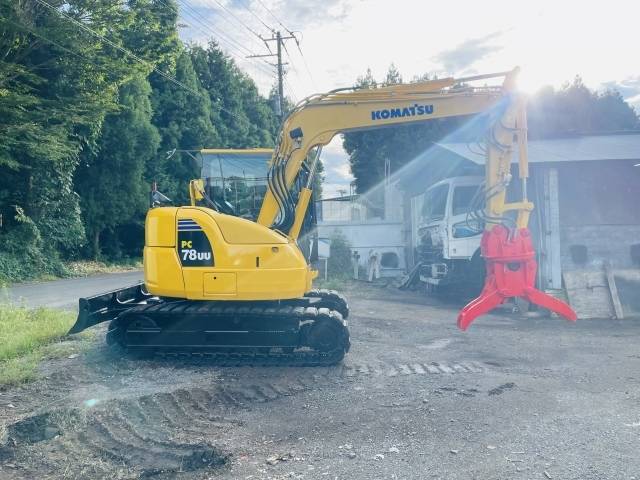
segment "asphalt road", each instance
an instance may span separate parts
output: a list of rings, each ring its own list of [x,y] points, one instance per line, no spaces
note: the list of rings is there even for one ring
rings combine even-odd
[[[67,309],[77,309],[78,298],[90,296],[134,284],[144,279],[142,271],[134,271],[130,272],[117,273],[65,279],[47,282],[24,283],[11,286],[5,292],[1,292],[0,300],[9,300],[15,303],[22,303],[31,307],[38,307],[43,306]]]

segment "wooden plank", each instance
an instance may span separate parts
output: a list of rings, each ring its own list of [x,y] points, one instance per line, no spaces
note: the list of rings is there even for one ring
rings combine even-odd
[[[610,318],[614,316],[614,310],[605,274],[603,270],[588,270],[583,270],[563,271],[563,277],[570,305],[574,308],[579,318]]]
[[[615,269],[614,275],[616,286],[623,310],[626,318],[640,319],[640,269]]]
[[[609,261],[605,261],[604,264],[605,272],[611,296],[612,302],[614,307],[616,318],[620,319],[624,319],[624,314],[621,302],[619,297],[617,288],[613,272],[611,265]]]
[[[559,180],[557,168],[546,168],[543,174],[544,208],[542,232],[545,246],[545,252],[544,262],[546,282],[543,289],[562,289],[561,264],[560,231],[559,204]]]

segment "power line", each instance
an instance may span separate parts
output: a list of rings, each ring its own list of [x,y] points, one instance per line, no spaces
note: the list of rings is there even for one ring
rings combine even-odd
[[[233,56],[239,61],[250,60],[254,60],[255,63],[252,63],[256,73],[261,73],[272,78],[275,72],[272,69],[273,65],[259,56],[254,54],[252,50],[238,42],[230,36],[225,36],[221,32],[210,27],[198,17],[198,12],[184,0],[178,0],[184,9],[181,13],[181,16],[188,21],[197,21],[201,26],[192,24],[192,26],[206,35],[210,35],[218,41],[223,40],[228,50],[229,54]],[[163,5],[168,6],[163,0],[159,0]],[[247,51],[249,55],[245,54],[242,50]]]
[[[118,45],[79,21],[52,6],[44,0],[35,0],[37,2],[69,20],[80,27],[80,28],[102,40],[103,42],[129,56],[141,64],[146,66],[160,75],[193,93],[199,96],[201,95],[200,93],[183,84],[168,74],[158,69],[148,62],[122,46]]]
[[[299,52],[303,61],[306,70],[313,85],[315,90],[317,90],[317,86],[305,57],[302,51],[299,39],[296,37],[295,33],[285,26],[281,20],[274,14],[272,10],[267,7],[262,0],[256,0],[275,20],[289,35],[293,37],[296,43]]]
[[[207,25],[197,17],[198,13],[183,0],[178,0],[189,12],[193,12],[190,17],[183,15],[186,20],[195,20],[205,28],[195,26],[198,30],[206,34],[209,33],[212,37],[218,41],[223,40],[229,50],[229,54],[235,57],[238,61],[251,60],[255,61],[254,65],[257,71],[272,77],[274,73],[269,67],[274,66],[262,59],[258,60],[254,52],[231,37],[223,35],[222,32],[215,30]],[[233,51],[238,53],[234,55]],[[244,53],[241,49],[245,51]]]
[[[289,91],[290,95],[294,101],[294,103],[298,103],[298,94],[297,96],[294,90],[286,78],[286,76],[284,80],[285,84],[285,85]]]
[[[197,12],[189,5],[183,0],[177,0],[183,7],[185,9],[191,12],[191,16],[185,19],[189,20],[194,21],[202,26],[197,28],[206,34],[207,33],[212,37],[221,39],[230,44],[240,52],[240,47],[250,53],[250,50],[246,47],[230,37],[228,37],[220,32],[216,31],[199,18]],[[246,53],[242,52],[242,55],[246,55]],[[186,17],[186,14],[183,15]]]
[[[234,45],[229,42],[231,41],[226,39],[218,33],[210,35],[212,39],[222,46],[225,46],[227,50],[227,53],[233,57],[238,61],[244,61],[248,59],[247,54]],[[273,75],[273,72],[265,65],[261,62],[256,62],[254,65],[258,70],[264,74],[271,76]],[[196,26],[195,28],[204,33],[207,34],[203,29]],[[243,47],[246,51],[250,52],[250,51]]]
[[[249,53],[245,58],[254,59],[260,59],[265,65],[257,62],[256,67],[260,71],[269,75],[274,73],[265,66],[275,66],[263,59],[266,56],[272,55],[257,55],[247,47],[241,44],[230,37],[225,42],[233,41],[233,43]],[[236,22],[241,24],[261,40],[262,40],[269,50],[270,54],[272,53],[268,43],[272,39],[266,39],[249,28],[232,12],[217,0],[213,0],[229,15],[231,15]],[[185,0],[178,0],[187,11],[191,13],[191,16],[196,18],[198,22],[210,31],[213,31],[214,36],[218,37],[218,32],[209,27],[198,17],[198,13],[191,6],[187,4]],[[265,22],[247,7],[243,0],[241,5],[254,16],[269,30],[274,31]],[[285,50],[291,61],[293,60],[283,43]],[[295,75],[298,75],[297,69],[294,68]],[[239,48],[236,48],[236,51],[240,52]],[[204,31],[201,27],[199,30]],[[292,90],[290,86],[288,90]],[[222,38],[225,39],[224,35]]]
[[[294,33],[284,25],[279,19],[262,1],[263,0],[257,0],[260,5],[269,13],[284,30],[291,35]]]
[[[289,59],[291,67],[290,70],[292,70],[297,78],[300,82],[302,80],[298,71],[298,68],[294,65],[292,56],[289,53],[285,43],[283,43],[283,47],[287,56]],[[291,88],[289,85],[289,89],[291,90]],[[284,81],[288,84],[286,80]]]
[[[232,50],[238,53],[240,58],[245,58],[248,52],[249,54],[253,53],[249,48],[243,45],[232,37],[223,33],[222,31],[218,31],[209,26],[198,17],[198,13],[189,5],[183,0],[178,0],[184,9],[191,13],[188,17],[185,11],[180,14],[184,19],[191,22],[191,26],[196,28],[207,36],[213,38],[218,41],[218,43],[226,45],[229,50],[231,55],[233,55]],[[161,0],[158,1],[168,7],[166,3]],[[201,25],[200,27],[193,24],[194,21]]]
[[[265,44],[268,49],[268,44],[264,40],[255,30],[251,28],[241,19],[230,10],[222,4],[217,0],[213,0],[220,8],[214,6],[211,0],[207,0],[214,8],[214,10],[221,13],[228,19],[230,19],[243,28],[237,31],[245,33],[250,40],[261,47]],[[245,32],[245,30],[249,32],[250,35]],[[268,30],[271,31],[271,28]],[[247,49],[246,47],[243,48]]]
[[[209,96],[194,90],[170,75],[157,68],[145,60],[139,57],[129,50],[113,42],[76,19],[57,9],[44,0],[35,0],[37,2],[70,21],[78,26],[83,30],[102,40],[105,43],[120,51],[131,58],[155,72],[167,80],[197,96],[203,98],[209,98]],[[217,106],[222,110],[238,120],[242,120],[239,116],[221,106]]]
[[[212,0],[219,6],[232,17],[241,25],[260,40],[263,41],[263,39],[256,31],[251,28],[245,23],[237,16],[223,4],[218,0]]]
[[[198,13],[189,5],[183,0],[178,0],[185,9],[192,14],[188,18],[184,11],[181,14],[185,20],[198,22],[202,26],[193,25],[196,29],[216,40],[220,44],[226,45],[228,53],[233,56],[238,60],[243,60],[247,58],[247,54],[240,49],[243,49],[250,54],[254,53],[249,49],[231,37],[225,35],[221,32],[215,30],[198,18]],[[258,62],[256,65],[257,70],[269,76],[273,76],[273,72],[265,66]],[[163,0],[158,0],[161,4],[168,8],[174,7]]]
[[[270,26],[265,23],[260,17],[247,6],[244,0],[239,0],[244,9],[246,10],[255,18],[269,31],[273,32],[274,29]]]
[[[300,42],[296,36],[292,34],[294,38],[299,52],[303,61],[306,70],[311,80],[315,90],[317,90],[318,89],[314,78],[309,67],[301,48]]]
[[[12,21],[8,19],[0,19],[0,21],[6,22],[11,24],[30,33],[36,37],[40,39],[56,46],[68,53],[86,61],[90,61],[88,58],[78,53],[71,50],[57,42],[37,33],[26,26]]]

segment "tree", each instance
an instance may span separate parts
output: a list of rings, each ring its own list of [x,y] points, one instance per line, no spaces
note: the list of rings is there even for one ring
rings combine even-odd
[[[146,78],[139,76],[120,87],[118,112],[108,115],[105,120],[101,137],[98,143],[97,153],[90,163],[86,163],[79,168],[76,174],[76,186],[81,198],[82,214],[86,231],[91,241],[91,254],[95,259],[101,256],[100,240],[106,230],[113,230],[119,226],[140,221],[148,205],[148,196],[149,188],[144,176],[146,167],[156,156],[160,141],[160,136],[151,122],[152,115],[150,98],[151,88]],[[111,245],[111,251],[118,251],[118,245]]]
[[[274,110],[269,101],[260,96],[254,82],[236,66],[234,62],[221,50],[215,42],[210,42],[206,48],[194,45],[188,49],[198,78],[203,88],[208,94],[212,107],[212,123],[218,128],[219,134],[218,147],[227,148],[272,147],[279,125]]]
[[[78,196],[74,191],[73,176],[82,152],[95,150],[105,116],[116,109],[118,87],[133,76],[150,70],[149,61],[161,50],[167,48],[164,40],[154,41],[164,35],[150,19],[156,15],[170,16],[163,6],[149,0],[132,0],[114,5],[108,2],[89,2],[85,0],[51,1],[53,10],[34,0],[11,1],[0,0],[0,91],[0,212],[6,220],[4,244],[21,230],[20,225],[32,225],[33,238],[23,237],[14,239],[23,243],[35,242],[36,236],[42,240],[44,258],[55,261],[59,252],[74,252],[84,241]],[[112,44],[135,49],[136,45],[129,45],[139,15],[143,10],[147,21],[147,28],[155,31],[146,35],[143,50],[137,52],[143,63],[122,60],[123,53],[101,39],[79,28],[75,21],[98,33],[107,35]]]
[[[115,2],[88,0],[47,0],[50,7],[37,0],[0,0],[0,218],[0,278],[20,279],[42,272],[61,272],[60,258],[89,253],[94,256],[118,254],[122,241],[131,244],[123,229],[141,226],[150,182],[156,180],[177,205],[187,202],[187,181],[200,175],[199,163],[191,151],[207,147],[272,147],[280,123],[268,99],[260,95],[253,81],[213,42],[205,47],[182,45],[177,34],[177,0],[123,0]],[[92,241],[86,249],[85,229]]]
[[[383,181],[385,171],[385,163],[389,160],[391,172],[396,172],[410,161],[430,147],[435,142],[440,140],[455,129],[460,123],[460,119],[439,119],[417,124],[396,126],[348,133],[344,135],[343,146],[345,150],[349,155],[351,170],[355,178],[358,193],[370,192]],[[376,81],[369,69],[364,76],[358,78],[356,85],[361,88],[378,88],[378,84],[383,86],[401,83],[403,79],[396,67],[392,64],[389,68],[384,81],[380,83]],[[382,209],[382,196],[372,192],[370,200],[376,205]],[[418,80],[428,80],[428,76],[424,75]]]
[[[177,204],[184,204],[188,202],[188,193],[187,186],[189,181],[200,176],[200,166],[194,154],[196,150],[218,145],[221,137],[212,122],[212,111],[210,99],[198,80],[188,51],[184,49],[178,54],[175,64],[175,78],[179,85],[155,73],[150,76],[153,89],[153,122],[158,128],[161,136],[160,155],[148,165],[146,176],[149,181],[157,181],[162,191]]]
[[[608,90],[602,93],[598,93],[590,90],[585,86],[580,77],[576,77],[572,83],[564,85],[558,92],[551,87],[542,88],[530,101],[528,110],[530,138],[549,138],[577,134],[607,133],[638,128],[639,124],[637,115],[632,107],[628,105],[617,91]]]
[[[385,78],[384,85],[386,86],[390,85],[399,84],[403,82],[402,77],[396,66],[392,63],[389,67]],[[368,71],[368,75],[372,72]]]

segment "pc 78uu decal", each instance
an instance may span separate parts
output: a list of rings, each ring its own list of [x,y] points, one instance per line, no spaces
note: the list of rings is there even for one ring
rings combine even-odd
[[[210,242],[202,228],[197,222],[191,219],[180,219],[178,222],[178,241],[177,248],[182,267],[214,266],[214,257]]]

